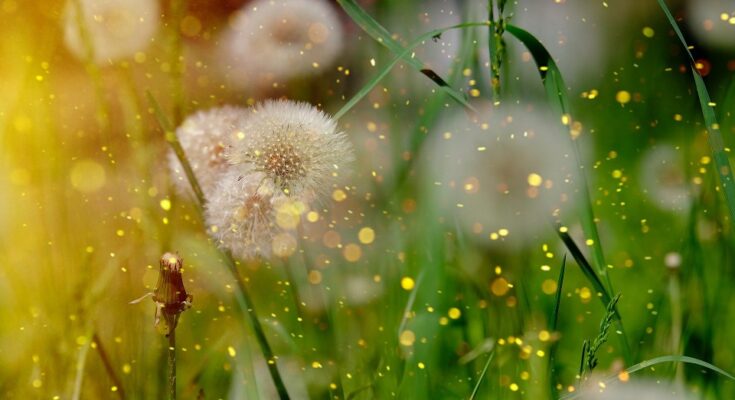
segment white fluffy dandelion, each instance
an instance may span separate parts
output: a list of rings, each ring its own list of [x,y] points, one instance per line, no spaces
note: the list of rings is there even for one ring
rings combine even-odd
[[[291,196],[309,197],[313,194],[322,194],[328,191],[345,172],[347,166],[354,159],[352,147],[343,132],[339,131],[335,121],[325,114],[309,104],[290,101],[267,101],[252,108],[248,116],[242,119],[238,126],[237,138],[227,153],[227,158],[243,174],[254,172],[262,173],[273,187]]]
[[[235,123],[247,113],[246,109],[232,106],[224,106],[198,112],[186,118],[176,133],[202,189],[206,196],[212,192],[215,188],[220,177],[228,167],[224,154],[226,149],[237,130]],[[191,195],[192,191],[182,166],[174,153],[169,154],[169,165],[175,186],[180,194]]]
[[[582,400],[608,400],[631,399],[662,400],[692,400],[701,398],[689,392],[684,388],[671,382],[658,382],[643,380],[621,382],[623,381],[616,381],[611,383],[607,383],[594,379],[589,379],[585,388],[581,390],[579,398]]]
[[[241,87],[266,87],[278,81],[311,75],[322,71],[333,62],[341,50],[343,33],[339,19],[334,9],[326,0],[255,0],[247,5],[232,18],[229,30],[224,33],[220,44],[228,75],[232,84]]]
[[[160,12],[158,0],[79,0],[83,12],[81,20],[89,35],[95,63],[101,64],[114,62],[143,50],[149,45],[158,29]],[[79,20],[75,3],[77,0],[68,0],[66,6],[64,20],[64,39],[67,47],[77,58],[84,59],[87,55],[85,42],[80,34]]]
[[[565,79],[573,88],[590,79],[598,79],[603,75],[606,58],[606,39],[603,33],[608,24],[612,24],[611,17],[621,12],[619,5],[614,5],[618,9],[609,9],[603,6],[601,2],[592,2],[585,0],[541,0],[528,2],[514,9],[511,23],[528,31],[538,38],[548,50],[560,68]],[[515,66],[524,82],[535,82],[538,78],[538,70],[530,53],[512,40],[507,40],[510,54],[520,54],[522,68]]]
[[[704,44],[714,47],[725,49],[735,49],[735,3],[731,0],[689,0],[687,3],[687,10],[689,25],[697,39]]]
[[[454,219],[470,235],[483,241],[510,241],[521,244],[550,229],[549,218],[564,206],[569,206],[575,198],[573,180],[576,176],[576,161],[572,144],[558,118],[528,106],[506,104],[499,107],[484,104],[479,106],[486,117],[478,123],[471,122],[462,111],[444,117],[438,127],[428,133],[431,138],[423,156],[428,172],[426,189],[437,196],[448,224],[454,226]]]
[[[686,213],[692,201],[691,190],[687,182],[681,153],[672,145],[659,145],[649,150],[643,157],[641,164],[641,190],[660,208],[665,210]]]
[[[237,257],[243,259],[251,259],[261,256],[266,257],[270,256],[272,249],[272,241],[278,230],[275,220],[275,212],[277,205],[277,192],[274,198],[274,193],[262,184],[263,179],[262,175],[257,173],[242,175],[233,169],[222,175],[217,186],[212,192],[205,211],[205,220],[208,226],[208,230],[219,246],[230,250]]]

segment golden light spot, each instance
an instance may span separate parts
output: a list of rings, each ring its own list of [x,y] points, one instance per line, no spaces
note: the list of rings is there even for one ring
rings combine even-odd
[[[551,336],[549,332],[545,330],[543,330],[539,332],[538,337],[540,341],[545,342],[549,340]]]
[[[339,233],[335,231],[332,230],[325,232],[323,236],[322,241],[326,247],[330,248],[334,248],[338,247],[341,243],[341,237]]]
[[[419,369],[425,369],[425,364],[422,362],[420,362],[417,364]]]
[[[404,290],[409,291],[413,289],[415,285],[415,284],[414,280],[410,277],[403,277],[401,280],[401,286]]]
[[[320,271],[316,270],[310,270],[308,274],[308,279],[310,284],[315,285],[321,283],[322,279],[322,275]]]
[[[309,222],[313,223],[318,221],[319,217],[319,216],[318,212],[315,211],[311,211],[307,213],[306,217]]]
[[[123,364],[122,370],[124,374],[130,374],[132,370],[132,368],[130,364],[128,363],[124,363],[126,364]]]
[[[159,203],[161,208],[166,211],[169,211],[171,208],[172,204],[170,200],[168,199],[162,199]]]
[[[313,369],[319,369],[323,368],[322,364],[320,362],[316,361],[313,361],[311,365]]]
[[[562,226],[559,228],[559,232],[563,233],[567,233],[568,232],[568,228],[566,226]]]
[[[346,193],[342,190],[341,189],[337,189],[332,193],[332,197],[335,201],[340,202],[346,199],[347,197]]]
[[[453,307],[448,310],[448,315],[450,319],[456,320],[460,318],[461,316],[461,310],[455,307]]]
[[[200,32],[202,27],[201,23],[198,18],[192,15],[187,15],[181,20],[180,27],[181,33],[186,36],[191,37],[196,36]]]
[[[532,173],[528,175],[527,181],[530,186],[535,187],[539,187],[543,183],[543,179],[539,174],[535,173]]]
[[[105,184],[106,176],[104,168],[96,162],[91,160],[80,160],[73,165],[70,172],[70,180],[73,187],[83,193],[89,193],[97,191]]]
[[[612,177],[616,179],[618,179],[622,177],[622,171],[617,169],[612,172]]]
[[[650,27],[647,26],[643,28],[642,32],[644,36],[648,38],[652,38],[655,34],[655,31]]]
[[[494,279],[492,283],[490,288],[492,293],[498,297],[503,296],[511,289],[508,282],[504,277],[499,277]]]
[[[362,252],[360,246],[353,243],[351,243],[346,245],[343,251],[343,255],[347,261],[351,262],[355,262],[359,260],[362,256]]]
[[[502,237],[505,237],[509,235],[509,230],[504,228],[502,228],[498,230],[498,234]]]
[[[358,237],[359,241],[363,244],[370,244],[374,241],[375,235],[375,233],[373,229],[369,227],[363,227],[358,233]]]
[[[589,288],[585,287],[582,287],[579,292],[580,299],[583,301],[587,301],[591,298],[592,294]]]
[[[281,228],[288,229],[295,229],[298,225],[300,223],[301,215],[305,210],[305,205],[299,201],[289,201],[279,206],[276,212],[276,222]]]
[[[414,344],[415,340],[415,333],[409,330],[404,330],[400,335],[399,340],[401,345],[406,346],[411,346]]]
[[[616,101],[623,105],[631,101],[631,95],[628,91],[622,90],[618,92],[617,91],[616,98],[615,96]]]
[[[479,189],[479,180],[475,177],[468,177],[464,182],[463,189],[466,193],[471,194],[477,193]]]
[[[228,346],[227,350],[230,357],[234,358],[236,355],[236,351],[234,347],[232,346]]]
[[[272,251],[275,256],[280,257],[288,257],[296,251],[297,243],[295,237],[286,232],[275,235],[272,240]]]
[[[542,286],[542,290],[545,294],[550,295],[555,294],[557,290],[557,282],[551,279],[547,279],[543,281]]]
[[[630,376],[628,372],[624,370],[618,374],[618,379],[622,382],[626,382],[629,380]]]
[[[511,391],[515,392],[519,390],[519,386],[515,383],[511,383],[509,387]]]

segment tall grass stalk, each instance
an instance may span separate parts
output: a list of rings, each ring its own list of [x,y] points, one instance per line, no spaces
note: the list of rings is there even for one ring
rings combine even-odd
[[[711,99],[703,78],[688,44],[674,17],[666,4],[665,0],[658,0],[659,5],[666,16],[682,45],[688,58],[701,109],[708,134],[708,140],[716,169],[722,187],[729,212],[729,220],[731,229],[735,232],[735,181],[727,152],[717,119],[715,109],[716,104]]]

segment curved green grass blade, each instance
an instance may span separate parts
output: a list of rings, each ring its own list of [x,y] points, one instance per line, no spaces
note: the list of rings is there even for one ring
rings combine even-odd
[[[392,52],[397,55],[401,55],[402,60],[406,62],[412,67],[426,76],[436,84],[454,100],[473,112],[476,112],[475,108],[468,102],[465,95],[450,86],[444,79],[431,69],[426,68],[424,63],[419,59],[410,56],[407,52],[404,55],[404,47],[393,38],[392,35],[353,0],[337,0],[337,2],[356,24],[375,40],[386,47]]]
[[[625,370],[630,374],[631,374],[649,367],[663,363],[678,362],[696,365],[717,373],[731,380],[735,381],[735,376],[714,365],[692,357],[679,355],[670,355],[666,356],[662,356],[647,360],[634,365]],[[562,400],[570,400],[580,398],[581,395],[578,391],[561,397]],[[619,380],[618,375],[607,378],[603,383],[610,384]]]
[[[487,26],[486,22],[468,22],[430,31],[423,34],[413,41],[407,47],[402,49],[392,61],[385,66],[348,101],[338,112],[334,114],[334,118],[338,119],[342,117],[374,88],[381,80],[385,78],[388,74],[399,61],[403,60],[417,47],[427,40],[437,36],[447,31],[455,29],[463,29],[481,26]]]
[[[548,97],[555,109],[562,117],[562,121],[568,128],[571,126],[570,109],[566,86],[564,82],[560,71],[550,54],[540,41],[530,33],[518,27],[508,24],[506,30],[524,44],[531,54],[537,66]],[[614,292],[612,285],[606,270],[607,266],[595,222],[595,217],[586,177],[582,170],[581,158],[577,142],[573,141],[577,163],[580,168],[579,174],[583,203],[583,212],[581,216],[581,222],[585,233],[593,242],[593,254],[598,274],[603,277],[610,292]]]
[[[733,180],[733,172],[728,158],[725,149],[723,138],[721,134],[714,109],[715,105],[711,100],[702,76],[697,69],[695,60],[684,37],[675,19],[668,8],[664,0],[658,0],[659,4],[666,16],[671,26],[678,37],[688,56],[692,73],[698,96],[701,109],[708,133],[710,149],[712,153],[716,168],[728,207],[730,214],[730,222],[733,229],[735,229],[735,180]]]

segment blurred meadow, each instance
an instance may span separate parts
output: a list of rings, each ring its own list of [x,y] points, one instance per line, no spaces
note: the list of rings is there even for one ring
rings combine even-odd
[[[735,145],[735,1],[719,0],[0,0],[0,397],[10,399],[163,399],[177,396],[184,399],[735,399],[735,300],[735,182],[731,175],[729,146]]]

